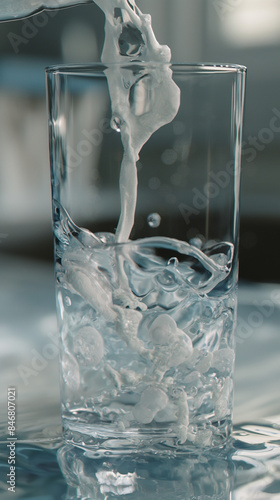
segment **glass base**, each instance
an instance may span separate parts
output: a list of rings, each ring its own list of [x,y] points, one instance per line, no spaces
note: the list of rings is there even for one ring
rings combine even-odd
[[[228,442],[230,438],[232,430],[232,424],[231,420],[225,420],[207,425],[195,426],[190,426],[186,441],[183,443],[179,441],[177,436],[167,427],[156,429],[144,429],[130,428],[129,430],[119,431],[113,427],[109,429],[103,425],[89,425],[85,422],[73,421],[73,415],[71,421],[67,418],[63,418],[63,436],[67,443],[83,448],[91,450],[91,456],[97,458],[103,456],[111,455],[115,456],[133,454],[157,454],[171,456],[182,454],[206,451],[218,448],[223,448]]]

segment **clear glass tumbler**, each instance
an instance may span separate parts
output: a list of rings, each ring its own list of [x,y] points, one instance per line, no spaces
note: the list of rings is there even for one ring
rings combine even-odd
[[[243,66],[215,64],[145,64],[131,61],[125,64],[55,67],[47,68],[50,152],[54,228],[57,307],[61,334],[61,391],[64,434],[67,441],[96,450],[100,453],[145,451],[160,452],[184,451],[222,446],[231,432],[234,353],[234,332],[236,317],[236,288],[238,277],[238,216],[244,92],[246,70]]]

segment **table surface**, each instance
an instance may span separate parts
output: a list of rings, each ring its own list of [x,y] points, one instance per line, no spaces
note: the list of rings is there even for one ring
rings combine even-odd
[[[108,499],[116,496],[137,499],[147,497],[143,477],[141,485],[128,471],[124,483],[130,483],[128,488],[117,489],[116,485],[122,476],[117,475],[113,482],[109,482],[108,491],[95,480],[102,474],[95,470],[91,492],[82,493],[81,483],[77,489],[70,481],[67,494],[67,484],[61,473],[57,459],[57,449],[62,470],[70,455],[75,464],[83,462],[84,457],[73,458],[73,452],[62,446],[58,375],[58,337],[55,308],[53,265],[0,255],[0,371],[1,375],[0,406],[0,500],[8,498],[6,479],[7,463],[7,387],[17,387],[17,413],[16,418],[18,483],[13,498],[49,500],[80,498]],[[187,499],[213,498],[258,499],[280,499],[280,331],[280,285],[251,284],[241,283],[239,289],[238,324],[236,334],[235,400],[234,411],[234,446],[224,460],[227,468],[234,464],[233,481],[229,489],[211,496],[196,493],[194,477],[188,483],[192,482],[193,488],[191,496],[180,496],[178,486],[187,476],[183,475],[174,483],[166,498]],[[153,478],[160,493],[163,477],[158,472]],[[88,485],[88,478],[79,475],[79,481]],[[154,465],[148,464],[149,482]],[[119,463],[114,463],[114,475],[118,474]],[[185,466],[189,472],[190,468],[189,461]],[[63,471],[69,480],[69,471]],[[123,471],[126,466],[123,461],[121,467]],[[179,464],[174,463],[174,471]],[[206,459],[209,469],[210,460]],[[159,498],[155,494],[151,498]]]

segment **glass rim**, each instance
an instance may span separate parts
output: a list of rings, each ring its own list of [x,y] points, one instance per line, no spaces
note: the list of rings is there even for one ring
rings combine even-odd
[[[225,63],[192,63],[162,62],[157,62],[151,61],[151,62],[136,60],[132,60],[117,62],[112,62],[106,63],[102,62],[82,63],[84,64],[76,63],[51,65],[46,67],[45,71],[48,75],[57,73],[63,75],[89,76],[104,71],[110,67],[118,67],[127,68],[135,66],[142,67],[150,67],[151,68],[164,65],[169,67],[173,71],[184,71],[189,74],[198,74],[237,73],[243,74],[247,72],[247,67],[239,64]]]

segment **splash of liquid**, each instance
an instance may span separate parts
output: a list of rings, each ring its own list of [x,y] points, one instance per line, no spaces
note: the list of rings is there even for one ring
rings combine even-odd
[[[120,133],[123,146],[123,156],[121,165],[119,183],[121,206],[121,211],[115,235],[115,242],[120,243],[128,241],[134,225],[137,199],[137,188],[138,184],[137,163],[141,149],[155,131],[173,120],[177,113],[180,105],[180,90],[173,80],[170,67],[171,53],[169,46],[159,44],[152,29],[151,16],[141,12],[134,0],[93,0],[105,14],[105,39],[101,59],[104,64],[108,66],[105,72],[107,78],[112,110],[111,127]],[[123,252],[117,252],[117,258],[119,273],[119,288],[114,294],[114,302],[125,308],[143,310],[143,305],[132,295],[124,268],[125,257]],[[137,61],[137,69],[133,71],[127,62]],[[121,325],[125,324],[125,318],[121,318]]]

